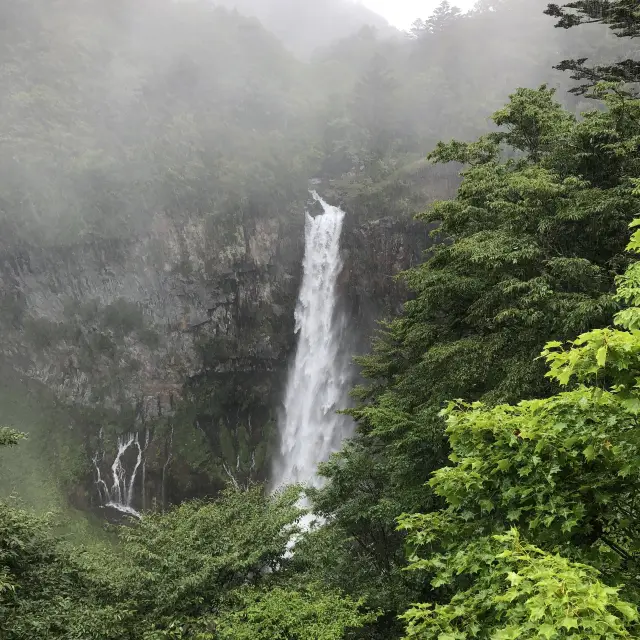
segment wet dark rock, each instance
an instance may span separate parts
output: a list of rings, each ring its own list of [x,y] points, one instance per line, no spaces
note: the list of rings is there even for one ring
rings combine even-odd
[[[156,509],[183,498],[211,494],[229,480],[237,484],[268,477],[270,449],[277,440],[275,430],[289,359],[295,347],[294,317],[304,246],[304,213],[300,213],[271,219],[257,218],[235,222],[184,218],[178,222],[158,213],[144,235],[124,240],[91,239],[65,248],[0,247],[0,357],[19,375],[48,387],[60,401],[75,408],[79,447],[84,446],[88,469],[80,479],[88,496],[94,492],[90,463],[101,428],[105,428],[105,443],[114,442],[118,433],[149,430],[151,442],[140,477],[136,506]],[[365,218],[348,212],[342,238],[344,268],[340,278],[341,300],[351,320],[354,351],[364,349],[376,320],[398,309],[406,293],[392,277],[419,261],[430,241],[426,227],[406,217]],[[107,520],[119,520],[109,510]]]

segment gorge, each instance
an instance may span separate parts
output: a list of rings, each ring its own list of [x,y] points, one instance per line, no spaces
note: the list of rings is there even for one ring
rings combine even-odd
[[[242,226],[229,220],[206,226],[194,219],[180,223],[158,214],[146,233],[127,240],[91,241],[76,245],[72,252],[22,245],[19,252],[6,247],[0,271],[5,299],[11,296],[19,305],[19,320],[8,320],[2,325],[3,385],[13,378],[11,395],[45,409],[54,402],[57,425],[38,427],[36,420],[22,427],[33,434],[34,455],[41,473],[53,473],[75,505],[85,510],[111,502],[136,510],[163,507],[188,497],[205,495],[220,489],[227,481],[240,486],[269,478],[279,447],[278,420],[286,403],[286,379],[296,351],[294,318],[302,277],[305,237],[305,207],[317,214],[318,202],[300,202],[297,213],[268,221],[248,217]],[[341,260],[345,267],[334,271],[334,295],[340,298],[340,312],[352,335],[328,356],[334,366],[348,370],[350,356],[364,347],[376,320],[398,306],[403,290],[388,277],[418,262],[429,241],[427,232],[414,222],[390,217],[369,221],[347,214],[342,230]],[[138,461],[138,445],[143,449],[130,501],[131,478]],[[328,316],[319,316],[314,306],[313,322],[329,322]],[[338,441],[327,442],[322,458]],[[128,486],[114,481],[122,475]],[[98,464],[101,489],[96,485]]]
[[[303,273],[306,207],[315,216],[323,207],[307,198],[309,186],[346,212],[341,235],[341,268],[335,282],[338,310],[350,330],[338,350],[344,359],[367,351],[378,320],[400,312],[407,292],[393,276],[423,261],[433,226],[412,219],[432,201],[452,196],[459,182],[457,166],[433,167],[423,156],[442,136],[475,133],[512,88],[491,68],[516,68],[533,81],[548,79],[550,64],[540,58],[538,40],[545,18],[523,1],[471,14],[462,21],[448,5],[412,37],[384,30],[384,20],[340,0],[317,3],[323,30],[294,3],[278,0],[276,13],[266,15],[267,4],[228,2],[266,22],[204,2],[63,0],[55,3],[27,0],[0,9],[0,69],[4,77],[0,206],[0,410],[6,423],[30,435],[15,455],[3,453],[3,494],[19,493],[46,510],[51,487],[60,487],[58,504],[91,511],[110,501],[137,510],[162,510],[189,498],[217,495],[227,483],[240,487],[269,480],[280,453],[278,422],[293,410],[286,393],[289,367],[296,367],[295,311]],[[492,33],[516,28],[527,14],[527,30],[519,34],[507,62]],[[467,64],[458,69],[443,45],[454,46]],[[344,32],[332,28],[340,15],[351,15]],[[144,450],[128,500],[139,444]],[[311,55],[309,29],[323,45]],[[120,454],[129,434],[139,438]],[[303,22],[285,26],[283,16]],[[478,82],[485,98],[473,97]]]
[[[340,250],[345,212],[325,202],[316,192],[311,192],[312,202],[321,206],[321,212],[312,215],[305,211],[302,275],[294,316],[295,321],[290,338],[291,362],[280,367],[279,387],[282,398],[275,407],[264,407],[278,417],[278,431],[275,435],[269,480],[274,488],[293,483],[318,483],[315,472],[318,462],[324,462],[350,432],[350,419],[337,413],[348,405],[347,390],[353,378],[352,350],[357,342],[349,333],[349,323],[356,324],[357,316],[347,313],[348,288],[338,286],[344,263]],[[96,451],[92,458],[98,504],[138,518],[141,509],[153,500],[154,489],[148,486],[147,478],[150,438],[173,438],[174,428],[164,437],[149,426],[165,412],[171,419],[175,414],[171,404],[178,402],[180,391],[174,388],[174,396],[164,400],[161,396],[145,398],[132,426],[143,430],[116,436],[115,449],[107,442],[109,454],[105,452],[104,429],[100,429]],[[256,478],[250,472],[265,473],[256,467],[256,451],[248,451],[248,469],[242,467],[239,454],[233,451],[227,458],[220,456],[221,471],[234,486]],[[162,466],[161,487],[155,491],[156,504],[166,492],[167,468],[175,453],[169,445],[166,460]],[[225,368],[220,375],[238,375],[238,371]],[[67,401],[79,402],[80,398],[68,395]],[[257,418],[248,413],[248,424]],[[89,371],[84,381],[90,386]],[[239,476],[248,471],[246,480]],[[134,401],[136,391],[131,390]]]
[[[341,235],[342,270],[336,276],[336,294],[350,334],[339,350],[344,358],[367,351],[378,320],[400,312],[407,292],[394,276],[422,261],[434,227],[412,219],[434,201],[451,197],[459,183],[458,166],[432,166],[424,155],[442,136],[474,134],[512,88],[503,80],[516,68],[533,82],[556,78],[537,46],[543,28],[551,52],[560,40],[537,9],[519,0],[492,10],[479,9],[463,19],[448,5],[410,36],[371,29],[371,15],[337,0],[324,3],[322,45],[313,55],[295,56],[311,23],[272,34],[261,3],[222,3],[250,9],[267,23],[199,1],[185,3],[120,0],[114,4],[68,0],[56,6],[37,0],[2,9],[2,68],[8,89],[2,94],[4,187],[0,191],[0,408],[6,422],[31,435],[14,460],[9,458],[5,494],[30,486],[37,497],[43,483],[59,487],[63,502],[88,511],[106,502],[97,490],[95,456],[100,451],[101,479],[111,492],[120,439],[131,433],[148,443],[136,476],[131,508],[161,510],[186,499],[217,494],[227,483],[241,487],[270,478],[280,448],[278,424],[285,406],[288,369],[296,363],[295,310],[302,280],[306,207],[314,214],[323,208],[307,198],[309,186],[346,212]],[[506,60],[492,33],[517,31],[525,15],[527,22]],[[345,11],[355,17],[347,37],[330,33],[332,22]],[[129,479],[137,460],[134,444],[121,457]],[[458,69],[446,49],[452,46],[467,63]],[[276,21],[288,14],[290,3],[278,1]],[[482,102],[473,97],[476,86],[482,86]],[[488,73],[499,66],[506,74]]]

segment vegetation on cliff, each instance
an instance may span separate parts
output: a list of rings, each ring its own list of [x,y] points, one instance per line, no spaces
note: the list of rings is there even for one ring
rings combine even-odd
[[[416,24],[410,38],[403,33],[389,39],[369,26],[345,40],[331,41],[309,61],[299,61],[256,20],[200,0],[184,3],[123,0],[107,4],[82,0],[22,0],[2,8],[0,45],[2,160],[3,183],[0,192],[0,224],[3,248],[18,238],[41,244],[68,244],[94,237],[128,237],[147,228],[152,215],[237,217],[281,215],[305,199],[309,177],[347,180],[371,188],[389,178],[394,183],[411,180],[412,171],[395,177],[443,137],[476,135],[484,129],[486,118],[518,83],[563,82],[563,75],[550,70],[560,54],[601,56],[613,46],[601,32],[591,44],[554,31],[541,11],[521,0],[481,5],[465,16],[445,2],[429,21]],[[326,15],[334,21],[336,6],[347,2],[324,2]],[[286,13],[286,2],[271,12],[270,21]]]

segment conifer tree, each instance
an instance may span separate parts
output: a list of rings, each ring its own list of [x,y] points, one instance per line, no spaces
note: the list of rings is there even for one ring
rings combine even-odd
[[[443,499],[426,484],[434,471],[445,465],[449,445],[444,435],[440,408],[452,398],[461,397],[491,405],[553,395],[557,390],[557,381],[544,377],[543,363],[536,358],[549,339],[563,341],[579,333],[607,325],[618,308],[614,295],[614,277],[626,268],[627,225],[640,211],[632,180],[640,171],[640,162],[633,142],[640,134],[640,103],[612,85],[598,87],[597,92],[608,108],[591,111],[579,119],[558,105],[550,88],[519,89],[493,119],[500,129],[471,143],[453,142],[439,145],[430,157],[439,162],[456,162],[465,165],[457,198],[437,203],[420,217],[427,222],[441,221],[438,231],[441,241],[428,261],[402,275],[413,293],[401,316],[384,325],[370,354],[359,359],[367,382],[354,391],[359,403],[350,413],[358,423],[355,437],[320,470],[329,482],[314,495],[314,509],[328,518],[347,566],[360,565],[349,574],[363,585],[376,581],[373,603],[388,611],[413,598],[429,599],[430,586],[404,573],[403,535],[396,530],[396,519],[402,512],[430,512],[438,509]]]

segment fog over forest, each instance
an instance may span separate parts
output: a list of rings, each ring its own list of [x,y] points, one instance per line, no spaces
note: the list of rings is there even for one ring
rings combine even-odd
[[[639,27],[636,0],[548,5],[545,0],[479,0],[464,12],[446,0],[402,31],[356,0],[11,0],[0,9],[0,640],[396,640],[628,638],[640,636],[638,568],[640,441],[637,432],[640,283],[637,264],[640,174]]]
[[[288,202],[303,192],[310,175],[335,180],[351,172],[359,175],[355,181],[380,180],[420,157],[440,139],[471,137],[486,127],[488,117],[517,85],[534,86],[546,81],[557,87],[569,85],[566,75],[553,72],[552,65],[568,57],[611,57],[621,46],[604,32],[595,41],[553,28],[552,19],[541,14],[542,4],[511,1],[455,18],[446,4],[411,37],[388,31],[380,20],[360,6],[334,0],[325,2],[238,3],[238,11],[256,12],[266,24],[201,2],[116,2],[104,6],[89,2],[14,2],[2,10],[3,112],[3,174],[11,177],[4,189],[2,225],[47,236],[38,241],[69,240],[80,233],[122,233],[122,223],[137,225],[149,212],[173,208],[210,212],[255,191],[266,204],[282,196]],[[336,22],[346,31],[334,32]]]

